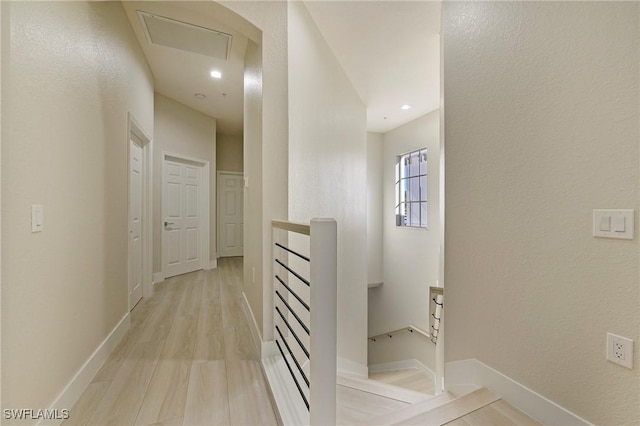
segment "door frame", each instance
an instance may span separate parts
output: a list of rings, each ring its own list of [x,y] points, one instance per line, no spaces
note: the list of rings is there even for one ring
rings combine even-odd
[[[206,270],[210,269],[210,183],[210,165],[209,161],[194,157],[167,151],[163,151],[161,168],[162,172],[161,215],[161,221],[158,225],[161,229],[161,272],[163,277],[166,277],[165,247],[167,243],[163,223],[166,217],[166,209],[164,199],[167,182],[166,181],[164,166],[166,160],[198,165],[202,170],[202,176],[200,192],[201,206],[201,230],[202,234],[201,243],[201,269]]]
[[[221,220],[220,207],[222,204],[220,200],[221,192],[219,186],[221,181],[220,176],[224,174],[229,175],[243,176],[245,172],[222,171],[218,170],[216,174],[217,179],[216,180],[216,212],[217,216],[216,221],[216,255],[219,259],[220,248],[221,230]],[[243,195],[243,204],[244,202],[244,193]],[[244,249],[243,254],[244,256]]]
[[[131,185],[130,176],[131,141],[136,139],[141,142],[143,166],[142,175],[142,234],[141,238],[142,244],[142,298],[149,297],[153,294],[153,273],[152,269],[153,247],[153,178],[153,146],[152,139],[135,118],[132,113],[128,111],[127,152],[127,187],[128,191],[127,198],[127,244],[128,248],[127,265],[127,305],[129,305],[128,294],[131,279],[130,274],[132,251],[131,243],[129,238]],[[129,312],[134,306],[128,306]]]

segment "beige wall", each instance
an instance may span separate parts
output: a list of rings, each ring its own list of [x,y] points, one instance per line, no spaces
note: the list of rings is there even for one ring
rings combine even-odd
[[[247,136],[247,108],[245,104],[244,155],[251,155],[254,163],[250,170],[244,169],[245,176],[250,176],[248,194],[256,208],[249,212],[250,220],[258,222],[254,227],[248,228],[245,220],[245,265],[244,288],[253,312],[264,339],[272,339],[273,330],[269,325],[269,318],[273,316],[272,310],[263,311],[263,301],[274,297],[270,286],[272,266],[271,237],[271,220],[276,219],[283,219],[287,217],[288,196],[288,172],[287,168],[288,156],[288,99],[287,70],[287,2],[221,1],[222,5],[241,16],[263,32],[261,40],[252,36],[252,41],[259,45],[260,57],[253,57],[262,64],[257,71],[261,77],[260,95],[255,92],[254,112],[262,115],[258,124],[257,117],[254,122],[261,127],[252,128],[252,134]],[[256,282],[252,284],[251,275],[247,273],[252,267],[256,269]],[[252,247],[247,246],[247,241],[251,242]]]
[[[292,221],[308,223],[312,217],[332,217],[336,219],[338,227],[338,369],[366,374],[367,352],[367,288],[366,193],[367,189],[366,108],[362,102],[315,25],[302,2],[291,2],[289,8],[289,215]]]
[[[383,169],[383,243],[384,285],[369,291],[369,335],[376,335],[412,324],[429,331],[429,286],[436,286],[439,270],[439,209],[440,111],[436,110],[412,121],[383,135],[382,165]],[[428,229],[397,227],[395,223],[395,181],[397,155],[427,147],[427,211]],[[405,339],[420,341],[404,345],[382,339],[370,345],[370,363],[374,363],[417,359],[431,369],[435,370],[434,345],[427,339],[414,332]]]
[[[383,167],[382,168],[383,134],[368,132],[366,148],[367,150],[367,283],[381,283],[383,280],[383,209]]]
[[[3,31],[2,60],[2,319],[2,408],[48,408],[98,346],[125,315],[128,309],[127,268],[128,138],[127,113],[131,112],[148,134],[153,134],[153,99],[152,76],[120,4],[115,2],[2,2]],[[31,234],[31,204],[44,205],[44,232]]]
[[[153,175],[154,185],[153,209],[154,237],[153,270],[158,273],[162,268],[162,234],[164,218],[162,216],[162,190],[163,152],[182,155],[209,162],[210,168],[210,260],[216,260],[216,175],[215,171],[216,159],[216,120],[211,117],[186,106],[156,92],[155,101],[154,146],[154,171]]]
[[[222,171],[226,171],[243,172],[243,135],[229,135],[217,134],[216,143],[216,158],[217,170]]]
[[[447,2],[443,4],[445,132],[446,160],[445,345],[447,361],[476,358],[595,424],[636,424],[640,418],[640,311],[638,231],[633,241],[592,238],[592,209],[625,208],[640,209],[639,130],[639,2]],[[605,360],[605,340],[607,331],[635,340],[635,369],[628,370]]]
[[[243,289],[251,306],[254,316],[259,323],[260,330],[262,333],[263,307],[263,289],[261,280],[262,274],[262,246],[258,243],[262,237],[262,220],[263,216],[262,199],[262,108],[262,64],[261,47],[252,41],[249,41],[245,55],[244,104],[243,153],[245,166],[244,177],[248,179],[249,185],[244,191],[243,207],[244,217],[243,231],[244,243],[244,257],[243,261],[244,273]],[[253,268],[258,282],[253,282]]]

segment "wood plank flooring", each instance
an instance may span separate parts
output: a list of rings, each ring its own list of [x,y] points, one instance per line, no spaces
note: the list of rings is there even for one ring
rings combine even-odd
[[[418,392],[433,395],[435,392],[433,379],[426,372],[413,368],[405,369],[390,371],[370,373],[369,376],[370,379],[386,383]]]
[[[515,408],[504,400],[499,400],[446,424],[450,426],[488,425],[515,426],[542,426],[541,424]]]
[[[276,425],[277,421],[251,338],[249,326],[242,310],[242,298],[240,288],[242,276],[242,258],[220,258],[217,270],[200,271],[168,279],[157,285],[153,296],[140,302],[132,312],[130,330],[110,356],[72,409],[65,425]]]

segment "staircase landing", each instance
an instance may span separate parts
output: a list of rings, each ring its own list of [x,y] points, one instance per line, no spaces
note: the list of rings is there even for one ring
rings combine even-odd
[[[456,425],[540,425],[539,423],[517,410],[485,387],[458,397],[448,392],[435,396],[375,380],[367,379],[355,376],[340,374],[337,379],[337,402],[336,423],[340,425]],[[273,380],[287,381],[288,370],[275,359],[265,362],[265,367],[283,425],[310,423],[308,413],[296,391],[288,393],[285,385],[274,389]]]
[[[420,370],[416,368],[408,368],[390,371],[376,372],[374,373],[370,372],[369,379],[370,379],[409,389],[414,391],[432,395],[435,393],[434,386],[434,378],[424,370]]]

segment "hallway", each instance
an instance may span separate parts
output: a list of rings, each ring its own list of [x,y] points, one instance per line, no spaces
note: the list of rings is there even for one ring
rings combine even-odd
[[[242,258],[220,258],[218,269],[196,272],[168,279],[157,285],[153,296],[140,302],[132,312],[130,330],[105,363],[73,408],[65,425],[125,425],[129,424],[160,425],[277,424],[276,419],[252,342],[249,328],[241,304]]]

